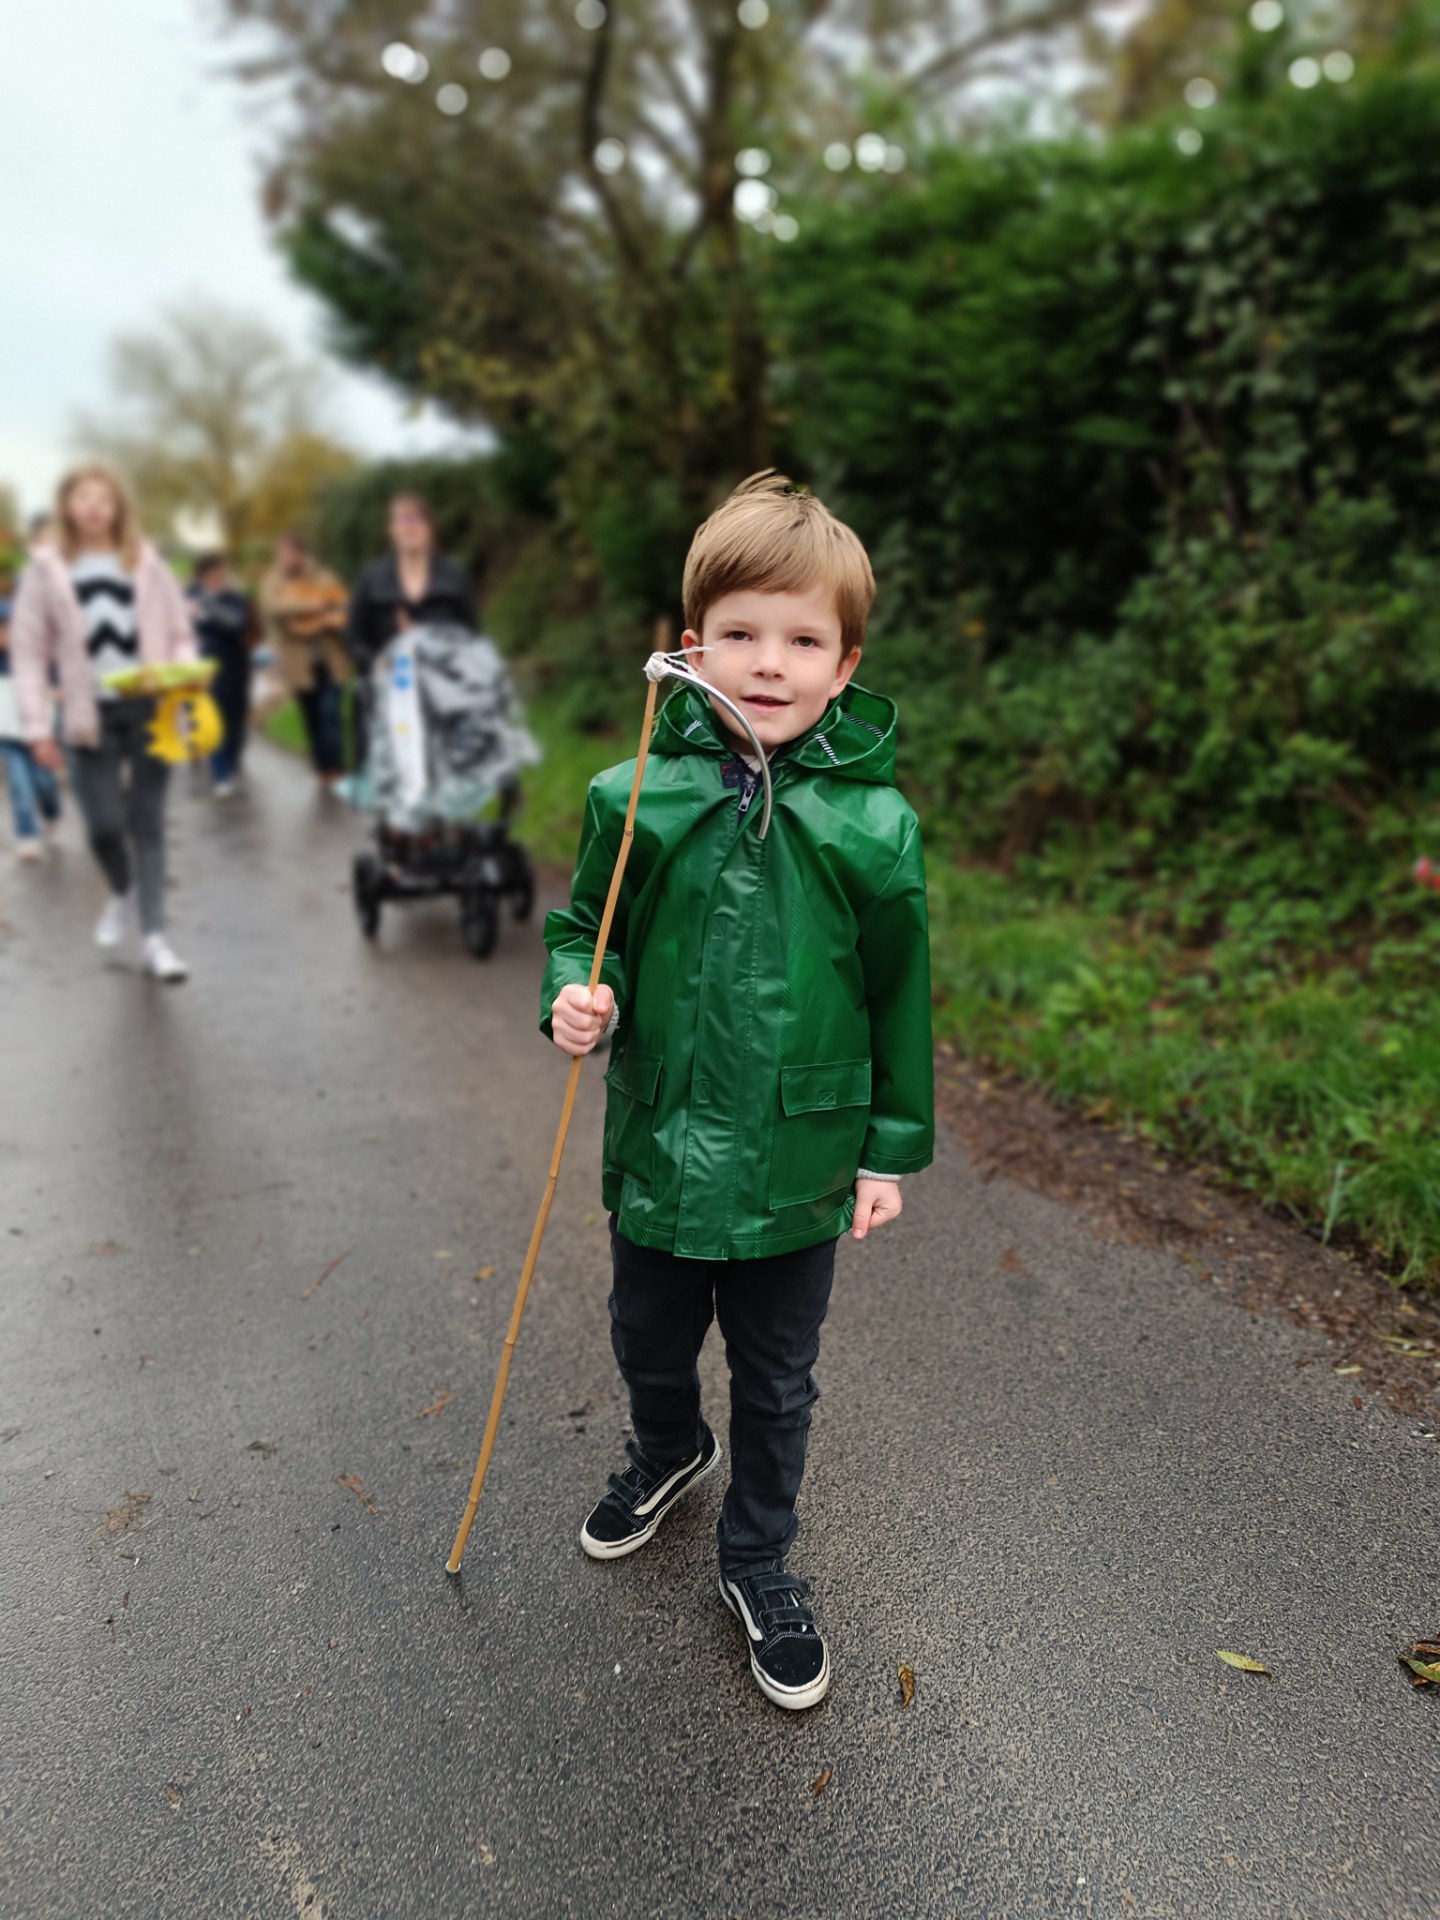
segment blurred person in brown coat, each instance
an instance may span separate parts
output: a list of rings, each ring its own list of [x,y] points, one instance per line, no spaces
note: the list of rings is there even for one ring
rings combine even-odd
[[[342,706],[341,691],[352,675],[344,640],[349,595],[337,577],[314,560],[300,536],[290,532],[277,541],[273,562],[260,581],[259,602],[266,640],[274,652],[279,673],[301,709],[314,770],[323,785],[332,786],[343,770]]]

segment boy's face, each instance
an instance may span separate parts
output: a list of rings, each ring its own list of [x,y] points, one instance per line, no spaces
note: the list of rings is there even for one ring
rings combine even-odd
[[[842,627],[833,593],[822,586],[795,593],[740,590],[716,600],[704,615],[701,634],[687,629],[682,640],[687,653],[705,645],[692,662],[698,671],[745,712],[767,752],[801,736],[817,723],[852,676],[861,656],[858,648],[841,659]],[[716,705],[717,716],[732,735],[737,735],[732,717]]]

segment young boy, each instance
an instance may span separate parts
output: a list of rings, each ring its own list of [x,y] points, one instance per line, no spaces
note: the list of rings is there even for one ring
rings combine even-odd
[[[916,817],[893,785],[895,707],[853,684],[875,586],[862,543],[815,499],[768,472],[743,483],[697,532],[684,571],[685,647],[702,676],[746,712],[772,764],[774,819],[762,842],[758,762],[722,707],[686,685],[662,709],[642,787],[632,850],[601,976],[593,996],[586,983],[634,772],[633,760],[592,782],[569,909],[548,916],[541,1028],[569,1055],[588,1053],[614,1019],[602,1170],[613,1252],[612,1343],[631,1401],[630,1460],[582,1526],[581,1546],[594,1559],[616,1559],[645,1545],[674,1504],[720,1462],[720,1445],[702,1418],[696,1361],[711,1320],[718,1317],[731,1373],[731,1478],[718,1525],[721,1596],[744,1627],[755,1682],[779,1707],[809,1708],[828,1691],[831,1665],[800,1580],[786,1568],[816,1386],[811,1376],[831,1289],[836,1239],[848,1227],[857,1241],[901,1213],[899,1177],[927,1166],[933,1153],[933,1089],[925,880]]]

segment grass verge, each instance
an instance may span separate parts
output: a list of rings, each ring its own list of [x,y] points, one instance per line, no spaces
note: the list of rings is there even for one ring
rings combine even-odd
[[[1440,1287],[1440,1135],[1433,1121],[1434,1089],[1440,1082],[1440,1003],[1430,986],[1440,961],[1440,913],[1409,937],[1376,944],[1359,964],[1257,964],[1251,952],[1218,943],[1203,953],[1081,908],[1026,903],[1013,885],[992,874],[935,862],[931,886],[938,1033],[969,1053],[1015,1071],[1090,1115],[1123,1124],[1251,1191],[1328,1239],[1352,1237],[1377,1250],[1401,1281]]]

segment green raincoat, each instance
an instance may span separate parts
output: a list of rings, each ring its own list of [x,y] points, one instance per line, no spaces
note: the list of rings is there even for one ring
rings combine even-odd
[[[851,1223],[857,1171],[903,1175],[927,1166],[933,1153],[933,1072],[925,879],[917,819],[894,785],[894,704],[851,684],[812,731],[773,755],[774,815],[767,838],[758,837],[764,798],[702,693],[685,687],[670,696],[656,724],[628,865],[601,978],[615,991],[620,1016],[607,1071],[603,1199],[628,1240],[695,1258],[753,1258],[834,1239]],[[541,1028],[563,986],[586,983],[634,773],[634,760],[601,773],[590,787],[570,907],[547,916]]]

